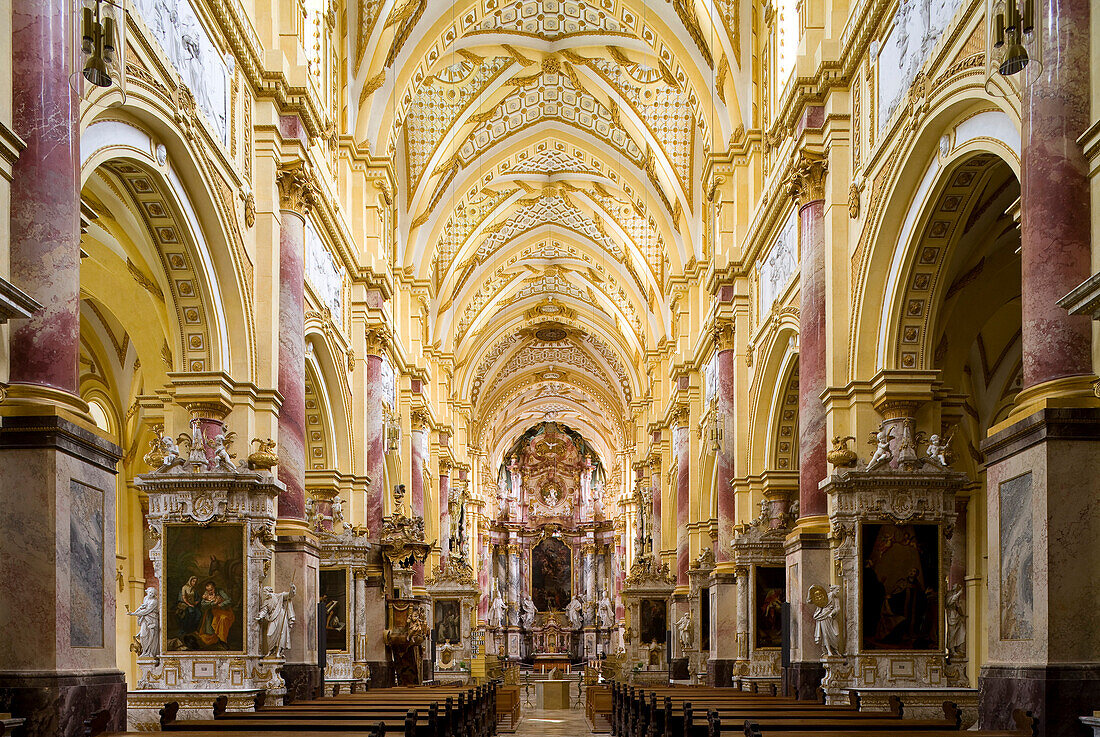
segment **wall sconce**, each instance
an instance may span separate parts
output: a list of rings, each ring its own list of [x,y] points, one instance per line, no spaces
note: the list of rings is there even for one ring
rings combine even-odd
[[[123,98],[113,104],[123,104],[125,100],[125,66],[124,59],[126,44],[126,13],[123,0],[74,0],[75,31],[78,36],[74,44],[75,56],[72,68],[81,70],[70,75],[70,86],[83,98],[86,82],[96,88],[113,88],[118,90]]]
[[[987,82],[994,72],[1006,78],[1019,74],[1033,62],[1041,67],[1039,46],[1032,41],[1038,38],[1036,10],[1036,0],[987,0]]]

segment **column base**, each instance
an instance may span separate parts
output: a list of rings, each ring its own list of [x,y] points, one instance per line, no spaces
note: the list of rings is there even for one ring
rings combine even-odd
[[[290,704],[296,702],[315,698],[321,689],[323,673],[320,667],[314,664],[286,663],[281,667],[281,673],[286,686],[285,704]]]
[[[706,685],[710,687],[732,687],[735,670],[737,661],[733,659],[712,659],[707,661],[707,681]]]
[[[1080,737],[1084,732],[1079,717],[1090,715],[1100,702],[1100,663],[1074,665],[1020,666],[987,666],[982,668],[979,680],[979,729],[1003,729],[1016,728],[1011,715],[1014,709],[1028,709],[1038,720],[1038,733],[1050,737]]]
[[[825,669],[823,663],[814,661],[808,662],[792,662],[789,667],[784,669],[783,678],[783,692],[789,696],[797,695],[800,700],[818,700],[818,690],[825,675]]]
[[[108,732],[121,732],[127,728],[126,709],[127,686],[122,671],[111,670],[78,674],[62,672],[48,673],[0,673],[0,712],[11,712],[13,716],[27,719],[20,733],[26,737],[77,737],[84,735],[84,722],[101,709],[105,709],[111,714],[106,728]]]

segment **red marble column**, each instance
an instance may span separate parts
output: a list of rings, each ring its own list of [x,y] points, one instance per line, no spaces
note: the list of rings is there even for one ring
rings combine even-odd
[[[446,571],[450,550],[451,526],[452,521],[449,512],[450,480],[451,465],[446,462],[441,462],[439,474],[439,521],[440,549],[441,553],[440,560],[440,568]],[[457,524],[457,520],[453,521]]]
[[[718,535],[716,559],[719,563],[733,560],[730,545],[736,514],[735,496],[731,484],[734,473],[734,460],[733,423],[728,421],[735,417],[735,387],[733,337],[733,324],[728,321],[717,321],[714,330],[717,355],[717,421],[723,429],[721,444],[717,452],[717,485]]]
[[[675,421],[677,426],[673,432],[673,444],[677,465],[677,503],[676,507],[677,537],[676,574],[678,586],[688,585],[689,547],[688,529],[689,517],[690,491],[690,443],[687,407],[680,410]]]
[[[1090,52],[1089,42],[1090,0],[1055,0],[1040,4],[1045,16],[1041,29],[1042,69],[1035,79],[1024,82],[1021,217],[1023,384],[1024,389],[1058,378],[1091,374],[1091,324],[1088,315],[1069,315],[1056,302],[1090,276],[1090,205],[1088,167],[1081,145],[1076,141],[1089,126]],[[1034,61],[1026,70],[1033,75]]]
[[[51,387],[72,394],[78,394],[79,322],[79,134],[77,125],[78,103],[69,82],[70,11],[66,0],[15,0],[12,5],[12,57],[13,131],[28,144],[14,164],[10,195],[10,280],[43,306],[32,317],[12,323],[10,346],[10,383]]]
[[[414,412],[412,420],[412,428],[410,470],[411,474],[410,485],[411,518],[424,518],[424,466],[427,454],[427,439],[428,431],[426,418],[420,412]],[[424,567],[422,563],[415,563],[414,568],[414,573],[413,584],[421,587],[424,583]]]
[[[824,250],[824,180],[827,162],[818,155],[803,153],[790,183],[791,192],[799,204],[800,236],[799,398],[799,478],[800,516],[826,515],[827,501],[818,484],[827,476],[826,455],[826,412],[820,396],[826,385],[826,347],[825,324],[826,312]]]
[[[313,188],[302,166],[298,164],[281,169],[277,175],[281,206],[280,252],[278,389],[283,399],[278,418],[279,450],[278,478],[287,486],[279,498],[278,515],[280,519],[305,520],[305,436],[304,237],[305,218],[312,203]]]
[[[661,549],[663,544],[662,499],[663,495],[661,478],[660,457],[656,456],[650,460],[652,483],[651,489],[652,497],[652,554],[655,560],[660,560]]]
[[[370,485],[366,490],[364,523],[372,537],[377,537],[381,532],[384,510],[384,498],[387,491],[384,487],[385,450],[386,446],[383,403],[385,388],[383,384],[383,360],[381,356],[384,340],[381,332],[368,330],[365,388],[365,406],[364,441],[366,445],[366,474],[370,480]]]

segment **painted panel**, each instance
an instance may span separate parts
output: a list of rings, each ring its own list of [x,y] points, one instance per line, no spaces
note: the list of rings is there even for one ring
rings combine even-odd
[[[347,626],[347,570],[343,568],[337,569],[323,569],[319,571],[320,602],[325,605],[326,649],[331,652],[344,652],[348,650]]]
[[[786,586],[785,567],[755,566],[754,614],[755,632],[754,648],[779,648],[782,644],[782,606],[784,599]]]
[[[642,599],[640,603],[640,643],[645,644],[652,642],[665,644],[668,626],[667,617],[667,602],[662,599]]]
[[[999,487],[1000,592],[1000,640],[1030,640],[1034,635],[1033,545],[1033,496],[1032,473],[1028,472],[1001,483]]]
[[[166,651],[242,651],[244,647],[244,618],[243,603],[246,596],[243,559],[244,535],[243,525],[213,525],[206,527],[179,525],[166,525],[164,531],[165,549],[164,553],[165,587],[162,595],[168,609],[166,626]]]
[[[942,613],[940,599],[940,529],[938,525],[926,524],[899,525],[874,523],[862,525],[861,593],[863,650],[936,650],[941,648],[940,636]]]
[[[433,638],[438,646],[446,642],[457,645],[461,640],[461,613],[459,600],[455,599],[435,600],[433,615]]]
[[[74,647],[104,647],[104,509],[104,492],[75,480],[70,481],[70,558],[69,565],[70,587],[70,645]]]
[[[570,549],[560,540],[551,537],[544,540],[532,549],[532,598],[538,612],[551,610],[564,611],[571,598],[571,577],[572,565]]]

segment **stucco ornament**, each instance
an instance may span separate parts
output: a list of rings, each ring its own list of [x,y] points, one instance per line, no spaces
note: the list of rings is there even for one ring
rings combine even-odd
[[[266,656],[275,658],[282,657],[284,651],[291,647],[290,632],[296,622],[292,601],[296,593],[296,586],[292,583],[288,592],[275,593],[273,588],[269,586],[263,587],[261,606],[257,621],[265,625],[266,647]]]
[[[839,436],[835,436],[832,441],[832,450],[828,451],[827,458],[828,462],[839,468],[848,468],[855,467],[858,461],[856,453],[848,448],[848,442],[856,439],[852,436],[843,437]]]
[[[265,440],[258,438],[253,438],[252,443],[257,445],[257,450],[249,455],[247,461],[247,465],[250,470],[269,470],[278,464],[278,457],[276,451],[276,443],[269,438]]]

